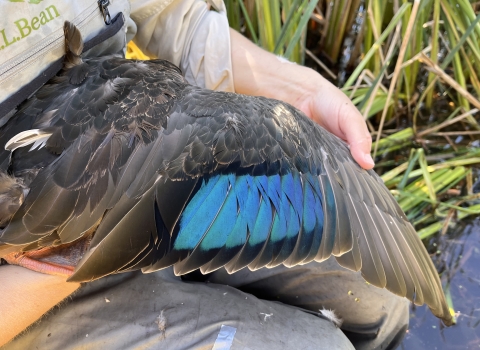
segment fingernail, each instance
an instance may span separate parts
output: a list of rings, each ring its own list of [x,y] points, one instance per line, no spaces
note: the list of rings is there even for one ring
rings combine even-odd
[[[369,153],[365,154],[364,155],[364,159],[366,163],[373,166],[375,164],[373,159]]]

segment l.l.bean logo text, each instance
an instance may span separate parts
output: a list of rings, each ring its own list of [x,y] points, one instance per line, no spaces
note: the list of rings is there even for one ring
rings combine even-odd
[[[28,3],[33,4],[38,4],[42,1],[44,0],[29,0]],[[10,2],[25,2],[25,0],[7,0]]]
[[[60,16],[59,12],[54,5],[52,5],[47,7],[39,13],[39,15],[29,19],[25,18],[20,18],[13,23],[10,27],[4,28],[0,30],[0,51],[18,42],[22,39],[30,35],[34,31],[38,30],[42,26],[46,24],[56,18]],[[17,35],[14,34],[16,31]]]

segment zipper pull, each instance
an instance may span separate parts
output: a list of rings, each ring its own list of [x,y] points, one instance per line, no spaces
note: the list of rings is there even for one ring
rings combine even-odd
[[[103,16],[105,24],[107,25],[111,24],[111,17],[108,9],[108,5],[110,4],[109,0],[98,0],[97,2],[100,10]]]

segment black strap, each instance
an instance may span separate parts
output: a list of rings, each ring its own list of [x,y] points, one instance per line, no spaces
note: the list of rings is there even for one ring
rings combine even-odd
[[[84,43],[83,53],[113,36],[123,27],[124,23],[124,18],[123,13],[119,12],[113,19],[107,27],[107,28],[97,35],[91,39]]]
[[[40,74],[29,83],[23,87],[0,104],[0,120],[16,107],[23,101],[41,87],[58,73],[62,69],[64,58],[63,56],[51,64]],[[120,11],[114,18],[106,29],[91,39],[84,43],[83,52],[87,51],[93,47],[114,36],[124,25],[124,16]]]

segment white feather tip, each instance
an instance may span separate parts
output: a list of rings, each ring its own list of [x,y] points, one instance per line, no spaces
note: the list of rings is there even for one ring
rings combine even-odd
[[[52,134],[43,131],[39,129],[33,129],[21,132],[13,137],[7,142],[5,146],[5,150],[14,152],[13,151],[18,148],[27,146],[33,143],[33,145],[30,150],[31,151],[36,149],[40,149],[45,146],[46,142],[51,135]]]
[[[343,322],[343,320],[337,315],[336,314],[334,310],[329,310],[324,308],[319,310],[322,315],[327,319],[334,323],[336,327],[340,328]]]

